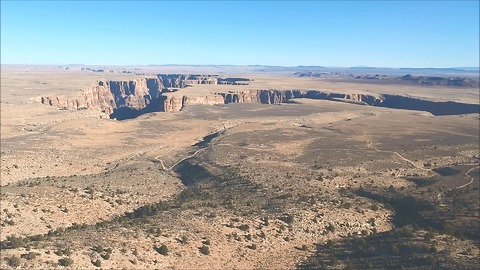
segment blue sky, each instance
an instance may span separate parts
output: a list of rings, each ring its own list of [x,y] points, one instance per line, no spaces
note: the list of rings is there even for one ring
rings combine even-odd
[[[405,1],[339,1],[335,2],[323,1],[202,2],[126,1],[56,1],[48,2],[7,1],[1,0],[1,64],[80,64],[103,65],[192,64],[271,65],[295,66],[299,65],[409,67],[452,67],[479,66],[479,1]]]

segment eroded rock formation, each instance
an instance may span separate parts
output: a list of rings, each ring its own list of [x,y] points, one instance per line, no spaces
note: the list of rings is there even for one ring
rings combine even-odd
[[[334,93],[317,90],[262,90],[234,91],[211,93],[203,96],[199,95],[189,96],[178,93],[169,93],[192,84],[216,84],[220,82],[233,82],[242,81],[241,78],[221,79],[214,75],[184,75],[178,74],[168,75],[160,74],[153,78],[147,78],[129,81],[100,81],[84,90],[77,99],[67,99],[63,97],[41,97],[41,103],[66,109],[95,109],[107,114],[112,118],[122,119],[131,118],[147,112],[178,112],[185,106],[191,104],[213,104],[246,103],[278,104],[287,102],[292,99],[299,98],[304,98],[351,102],[359,104],[383,107],[427,111],[437,115],[469,113],[479,113],[479,104],[467,104],[452,102],[437,102],[408,97],[393,95],[381,95],[350,93]]]
[[[163,90],[162,83],[158,78],[147,78],[131,81],[99,81],[95,84],[86,88],[79,97],[71,100],[60,97],[41,97],[41,103],[61,107],[67,109],[95,109],[108,114],[112,114],[115,109],[125,107],[137,110],[143,109],[159,98]]]

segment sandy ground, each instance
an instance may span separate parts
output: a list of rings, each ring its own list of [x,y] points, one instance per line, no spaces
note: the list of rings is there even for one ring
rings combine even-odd
[[[174,169],[184,160],[194,160],[207,169],[226,166],[265,191],[269,199],[283,196],[287,198],[283,210],[295,216],[293,224],[286,223],[265,210],[264,215],[273,217],[267,226],[259,216],[244,214],[237,209],[199,207],[162,213],[156,221],[146,222],[162,228],[162,233],[153,236],[140,225],[136,228],[111,225],[112,230],[88,229],[83,234],[69,233],[74,267],[93,268],[92,261],[101,257],[90,249],[97,242],[114,248],[110,259],[101,259],[103,268],[239,269],[292,268],[314,252],[314,244],[365,233],[390,231],[392,211],[381,207],[372,211],[372,200],[342,196],[342,190],[370,185],[399,188],[413,186],[405,177],[412,175],[427,177],[435,174],[425,163],[443,166],[475,163],[478,156],[478,114],[435,117],[425,112],[376,108],[319,100],[299,100],[294,104],[270,105],[253,104],[193,105],[177,113],[154,113],[123,121],[104,119],[95,110],[64,111],[37,103],[40,95],[60,94],[73,97],[85,86],[98,79],[130,79],[146,75],[121,74],[122,67],[111,68],[116,72],[102,74],[77,70],[63,70],[58,67],[12,67],[2,71],[1,100],[1,241],[12,235],[31,236],[79,224],[94,225],[103,221],[108,222],[143,205],[174,198],[186,188]],[[459,89],[343,83],[273,74],[267,75],[251,75],[254,80],[249,86],[234,86],[249,89],[294,89],[404,94],[436,100],[447,100],[478,103],[478,89]],[[36,260],[21,259],[21,267],[42,268],[58,267],[57,260],[63,257],[52,253],[57,248],[46,243],[29,250],[40,254]],[[197,150],[194,145],[207,135],[221,131],[221,135],[205,149]],[[2,250],[1,268],[8,268],[6,256],[19,256],[27,252],[25,248]],[[225,86],[195,86],[184,90],[192,93],[213,92]],[[152,247],[165,244],[171,249],[168,256],[159,255]],[[202,255],[198,249],[207,238],[211,242],[209,255]],[[165,68],[169,71],[196,71],[192,67]],[[302,196],[314,196],[317,202],[301,203]],[[248,75],[249,71],[233,70],[231,75]],[[187,244],[177,241],[184,235],[189,239]],[[241,224],[249,224],[249,230],[237,229]],[[333,232],[328,230],[329,224],[337,229]]]

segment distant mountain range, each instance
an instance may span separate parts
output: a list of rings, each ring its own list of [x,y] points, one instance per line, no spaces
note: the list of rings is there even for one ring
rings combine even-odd
[[[415,71],[430,71],[435,72],[433,71],[450,72],[479,72],[480,70],[480,68],[478,67],[454,67],[450,68],[399,68],[399,70],[408,71],[410,70]]]
[[[360,66],[356,66],[354,67],[350,67],[350,69],[356,70],[360,70],[381,69],[388,69],[406,71],[426,71],[433,72],[437,71],[442,72],[478,72],[480,71],[480,67],[460,67],[438,68],[429,67],[423,68],[412,68],[408,67],[402,68],[394,68],[382,67]]]

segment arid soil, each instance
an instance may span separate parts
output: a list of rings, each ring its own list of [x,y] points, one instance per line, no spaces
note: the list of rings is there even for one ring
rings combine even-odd
[[[125,67],[115,67],[104,73],[54,67],[3,67],[1,75],[1,205],[0,213],[1,268],[60,269],[66,267],[88,269],[271,269],[314,268],[343,269],[347,267],[381,269],[405,268],[416,269],[475,269],[479,262],[479,234],[478,171],[479,159],[479,113],[435,116],[427,111],[394,109],[327,100],[300,98],[281,104],[239,103],[221,104],[187,104],[179,112],[149,112],[132,119],[120,121],[106,118],[103,112],[91,109],[72,110],[41,104],[40,97],[62,95],[73,99],[82,90],[99,80],[133,80],[160,73],[181,73],[212,74],[221,72],[231,77],[247,77],[253,80],[249,85],[195,85],[170,94],[202,95],[212,93],[264,89],[293,89],[338,92],[402,95],[433,101],[453,101],[478,105],[479,89],[424,86],[376,84],[331,81],[320,78],[300,78],[290,73],[260,73],[253,69],[233,67],[178,67],[139,68],[127,73]]]

